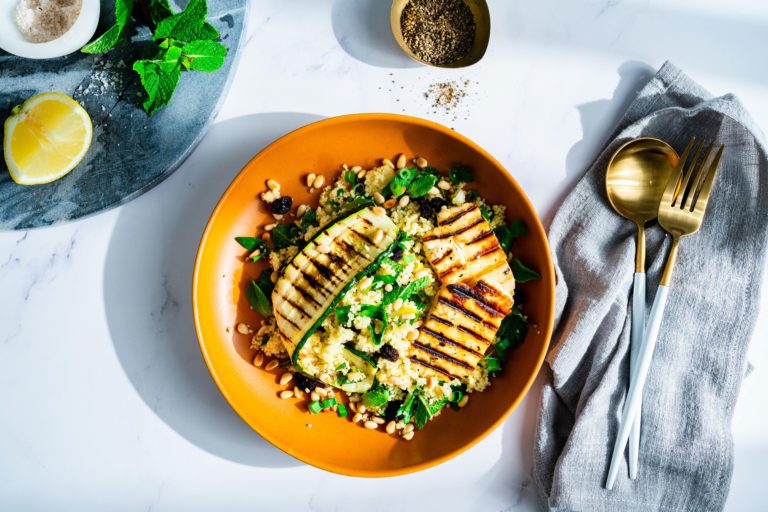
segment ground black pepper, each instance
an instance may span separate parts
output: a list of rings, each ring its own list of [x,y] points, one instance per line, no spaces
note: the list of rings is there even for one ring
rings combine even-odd
[[[463,0],[411,0],[402,11],[401,20],[401,29],[405,43],[420,59],[433,64],[446,64],[457,61],[469,53],[474,42],[476,27],[471,10]]]

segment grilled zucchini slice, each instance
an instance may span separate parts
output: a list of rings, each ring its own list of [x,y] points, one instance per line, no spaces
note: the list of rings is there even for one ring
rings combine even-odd
[[[273,311],[279,331],[284,336],[286,348],[292,354],[302,339],[326,311],[345,286],[391,245],[397,236],[397,228],[387,215],[374,213],[373,209],[369,207],[355,212],[327,227],[315,237],[286,265],[276,283],[272,295]]]

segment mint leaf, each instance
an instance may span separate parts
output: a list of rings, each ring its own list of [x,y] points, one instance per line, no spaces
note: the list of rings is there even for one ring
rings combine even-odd
[[[252,309],[263,316],[270,316],[272,313],[272,307],[271,302],[263,290],[259,286],[256,281],[252,280],[246,285],[245,294],[247,299]]]
[[[451,168],[449,172],[449,179],[452,183],[456,184],[461,183],[470,183],[474,181],[473,171],[467,165],[458,164]]]
[[[275,249],[278,250],[297,245],[300,237],[300,232],[297,226],[293,224],[278,224],[272,231],[272,239]]]
[[[423,172],[408,185],[407,190],[408,194],[413,198],[417,198],[422,197],[428,193],[431,189],[437,183],[438,179],[435,175]]]
[[[156,25],[164,19],[174,14],[169,4],[168,0],[149,0],[147,8],[150,19]]]
[[[97,39],[83,46],[81,50],[83,53],[94,54],[105,53],[117,45],[123,38],[125,29],[130,19],[132,11],[134,7],[134,0],[116,0],[115,7],[115,24]]]
[[[168,104],[178,83],[181,72],[181,68],[178,60],[143,59],[135,61],[132,68],[139,74],[142,85],[147,93],[147,97],[143,103],[143,107],[148,114],[151,115],[160,108]]]
[[[223,64],[228,50],[220,43],[212,41],[202,40],[190,42],[181,48],[183,65],[188,69],[197,71],[212,72],[218,70]]]
[[[175,14],[163,19],[158,23],[152,38],[156,40],[170,38],[177,39],[183,41],[193,41],[203,39],[214,39],[220,36],[214,27],[205,21],[207,14],[207,5],[206,0],[190,0],[186,7],[182,12]]]

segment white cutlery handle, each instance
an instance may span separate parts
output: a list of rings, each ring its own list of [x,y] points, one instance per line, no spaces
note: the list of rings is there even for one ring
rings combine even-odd
[[[627,444],[632,424],[640,407],[643,388],[647,378],[653,354],[658,337],[661,323],[670,287],[659,285],[648,320],[645,340],[641,346],[636,365],[636,378],[631,382],[625,403],[606,481],[606,489],[611,490],[615,482],[621,458]]]
[[[636,366],[641,346],[644,340],[645,318],[646,273],[637,271],[634,275],[632,306],[630,350],[630,385],[636,378]],[[639,453],[642,398],[641,398],[636,417],[632,424],[629,442],[629,469],[630,479],[637,478]]]

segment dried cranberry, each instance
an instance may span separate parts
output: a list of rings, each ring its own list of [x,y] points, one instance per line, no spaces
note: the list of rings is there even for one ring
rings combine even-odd
[[[402,246],[398,244],[393,249],[390,255],[390,258],[394,261],[398,261],[402,258],[403,254],[403,248]]]
[[[380,350],[380,356],[389,361],[394,362],[399,359],[399,352],[393,347],[389,344],[387,344],[382,346]]]
[[[288,213],[290,211],[292,204],[292,198],[289,196],[282,196],[274,200],[270,205],[271,212],[274,214],[281,215]]]
[[[401,400],[394,401],[388,402],[385,410],[384,417],[386,421],[392,421],[397,419],[397,413],[402,404]]]
[[[440,210],[444,206],[448,203],[441,197],[432,197],[434,198],[426,199],[422,200],[419,205],[420,215],[424,218],[430,219],[434,217]]]
[[[313,391],[317,386],[321,384],[320,382],[299,372],[293,372],[295,384],[299,389]]]

